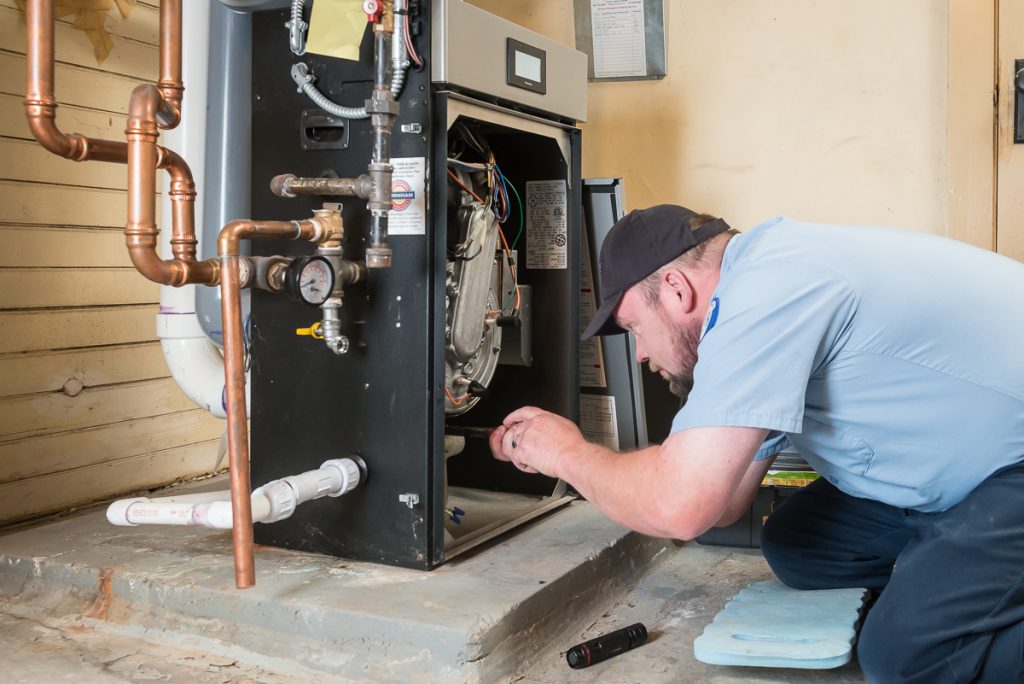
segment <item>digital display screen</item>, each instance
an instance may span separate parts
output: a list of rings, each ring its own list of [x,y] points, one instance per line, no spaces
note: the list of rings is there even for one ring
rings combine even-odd
[[[546,95],[546,51],[536,47],[508,37],[506,47],[506,84],[542,95]]]
[[[521,78],[536,82],[542,81],[542,62],[540,58],[520,51],[515,51],[515,75]]]

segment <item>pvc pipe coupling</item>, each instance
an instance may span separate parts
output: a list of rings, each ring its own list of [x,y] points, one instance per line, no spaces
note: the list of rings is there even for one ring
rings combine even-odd
[[[362,480],[362,472],[356,461],[350,458],[327,460],[318,470],[310,471],[269,482],[253,491],[253,496],[261,495],[270,502],[270,513],[262,522],[271,523],[290,517],[298,504],[324,496],[338,497],[356,488]]]

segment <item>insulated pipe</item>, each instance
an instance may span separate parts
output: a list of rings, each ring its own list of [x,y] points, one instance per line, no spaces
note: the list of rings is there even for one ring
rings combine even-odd
[[[228,449],[232,510],[232,529],[236,582],[238,588],[252,587],[255,583],[252,528],[252,514],[250,497],[249,454],[245,394],[244,339],[241,311],[241,292],[239,268],[240,240],[255,238],[300,239],[318,243],[341,235],[341,215],[337,212],[325,212],[325,215],[302,221],[266,221],[240,220],[231,222],[221,230],[218,240],[218,250],[221,260],[221,299],[224,336],[224,359]]]

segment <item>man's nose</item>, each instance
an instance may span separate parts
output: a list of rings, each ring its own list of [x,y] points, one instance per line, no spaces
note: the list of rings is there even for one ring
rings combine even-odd
[[[642,364],[648,361],[649,357],[645,350],[642,347],[638,340],[636,343],[636,359],[639,364]]]

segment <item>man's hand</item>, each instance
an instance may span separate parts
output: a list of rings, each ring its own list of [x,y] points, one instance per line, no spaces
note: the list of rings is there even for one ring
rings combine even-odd
[[[531,473],[541,473],[552,477],[561,478],[559,463],[565,452],[587,445],[576,424],[564,418],[535,407],[524,407],[508,415],[503,422],[491,435],[489,441],[494,456],[499,460],[510,461],[519,469]]]

